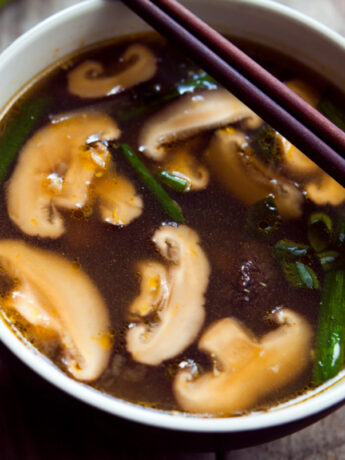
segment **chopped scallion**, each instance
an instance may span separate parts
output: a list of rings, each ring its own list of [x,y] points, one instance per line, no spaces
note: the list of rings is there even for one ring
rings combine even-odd
[[[318,257],[321,265],[324,270],[327,271],[334,269],[339,264],[339,260],[340,254],[336,251],[332,250],[328,250],[330,251],[321,252],[317,254]]]
[[[256,233],[263,236],[269,236],[273,232],[279,227],[280,219],[276,205],[274,199],[272,195],[268,195],[267,197],[255,203],[249,208],[247,220],[250,229]]]
[[[170,188],[178,192],[185,192],[188,188],[188,182],[184,179],[176,175],[165,170],[164,170],[157,172],[156,176],[159,181]]]
[[[345,112],[339,107],[329,98],[326,96],[321,98],[319,102],[317,107],[319,111],[323,114],[331,121],[344,131],[345,131]]]
[[[129,145],[125,144],[121,144],[120,148],[124,155],[127,160],[136,172],[144,184],[152,193],[154,195],[165,211],[174,221],[179,222],[183,222],[184,219],[181,211],[179,207],[175,201],[171,199],[171,198],[161,186],[154,178]]]
[[[310,267],[298,261],[291,262],[287,262],[281,261],[281,266],[286,277],[289,283],[293,286],[297,288],[319,289],[320,287],[318,279],[313,269]]]
[[[330,244],[332,239],[333,227],[333,223],[330,217],[323,213],[314,213],[310,215],[308,222],[308,238],[311,245],[316,252],[323,251],[328,248]]]
[[[154,91],[137,106],[130,110],[123,110],[118,113],[118,118],[122,121],[128,121],[132,119],[149,113],[157,107],[165,103],[175,99],[186,93],[191,93],[200,88],[216,89],[218,86],[215,80],[205,72],[204,72],[194,74],[192,78],[182,81],[175,87],[171,90],[162,94],[161,92]]]
[[[273,254],[279,259],[287,261],[295,261],[308,254],[310,250],[309,246],[299,243],[294,242],[287,239],[283,239],[276,243],[273,249]]]
[[[45,109],[48,103],[47,97],[34,100],[27,100],[21,105],[19,113],[10,120],[5,135],[0,138],[0,184],[5,178],[10,166],[18,153],[19,150],[35,126],[39,118]]]
[[[322,292],[322,296],[317,335],[315,357],[312,381],[312,385],[319,385],[333,377],[343,368],[344,362],[345,313],[345,269],[339,269],[326,273]]]

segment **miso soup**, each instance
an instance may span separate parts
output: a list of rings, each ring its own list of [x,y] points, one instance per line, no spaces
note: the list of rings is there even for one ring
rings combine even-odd
[[[343,366],[344,344],[339,338],[344,327],[341,308],[331,311],[335,295],[344,278],[344,211],[345,189],[210,77],[156,34],[144,34],[106,43],[69,57],[34,81],[1,119],[0,171],[3,184],[0,203],[1,314],[20,339],[32,344],[68,375],[112,396],[154,408],[220,416],[239,414],[280,403],[336,375]],[[292,60],[252,44],[242,43],[242,47],[305,99],[331,117],[335,114],[343,120],[341,97],[325,81]],[[339,354],[331,361],[330,325],[335,324]],[[337,302],[344,306],[344,292],[338,292]]]

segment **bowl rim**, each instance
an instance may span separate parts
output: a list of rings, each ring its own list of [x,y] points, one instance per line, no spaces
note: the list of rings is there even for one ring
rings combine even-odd
[[[320,387],[312,394],[295,399],[290,403],[277,406],[265,412],[253,412],[245,416],[217,418],[197,416],[176,411],[165,411],[148,408],[116,398],[96,390],[81,382],[77,382],[67,376],[29,344],[18,339],[5,321],[0,320],[0,340],[22,361],[42,377],[55,386],[72,396],[96,408],[131,421],[161,428],[183,431],[213,433],[217,432],[222,433],[249,431],[274,427],[297,421],[316,414],[330,408],[345,399],[345,391],[344,387],[345,371],[341,372],[339,376]],[[345,51],[345,38],[317,21],[291,8],[270,0],[212,0],[216,3],[226,3],[241,4],[241,7],[251,6],[281,17],[287,18],[306,29],[311,29],[329,41],[335,46],[340,46]],[[33,27],[18,38],[0,54],[0,61],[2,65],[14,54],[26,47],[33,37],[48,32],[51,28],[63,23],[68,18],[77,17],[82,14],[91,12],[108,2],[102,0],[86,0],[56,13]],[[206,0],[191,0],[195,3],[206,3]]]

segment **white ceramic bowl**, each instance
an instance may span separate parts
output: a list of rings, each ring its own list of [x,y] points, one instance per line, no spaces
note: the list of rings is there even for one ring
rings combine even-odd
[[[344,371],[337,378],[311,393],[262,413],[254,412],[243,417],[206,419],[149,409],[108,396],[69,378],[31,347],[18,340],[4,322],[0,321],[0,338],[19,358],[40,375],[61,389],[87,403],[115,415],[153,426],[186,431],[218,433],[238,433],[277,427],[304,419],[330,409],[345,399]],[[290,9],[266,0],[185,0],[185,4],[222,32],[233,36],[258,42],[292,56],[323,75],[345,92],[345,75],[342,64],[345,60],[345,40],[322,25]],[[39,73],[65,55],[90,44],[119,35],[148,30],[148,26],[121,3],[101,0],[88,0],[52,16],[16,40],[0,57],[0,74],[2,78],[0,93],[0,108],[6,110],[14,95],[20,94],[22,88]]]

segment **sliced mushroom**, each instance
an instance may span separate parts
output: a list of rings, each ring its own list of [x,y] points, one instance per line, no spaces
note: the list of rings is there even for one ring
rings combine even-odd
[[[320,169],[320,175],[312,181],[307,184],[305,188],[308,198],[318,205],[324,205],[329,204],[335,206],[339,205],[345,201],[345,188],[324,172]]]
[[[89,60],[84,62],[79,65],[68,74],[68,88],[71,93],[82,98],[96,98],[116,94],[126,89],[150,79],[155,75],[157,68],[156,58],[148,48],[142,45],[136,44],[130,46],[120,58],[120,62],[125,64],[125,69],[113,76],[101,76],[105,73],[103,65],[96,61]]]
[[[102,181],[97,190],[104,220],[115,224],[116,219],[109,218],[110,214],[114,216],[120,205],[123,218],[128,223],[139,215],[142,207],[141,199],[135,195],[134,187],[124,178],[114,174],[110,151],[103,141],[117,139],[120,135],[120,131],[115,122],[105,114],[89,112],[63,117],[40,129],[22,148],[17,165],[9,181],[7,192],[7,201],[9,216],[20,229],[28,235],[52,238],[59,238],[65,231],[64,221],[58,209],[80,209],[89,204],[91,188],[95,189],[98,181]],[[117,188],[103,185],[110,179],[111,185],[118,183]],[[108,179],[102,180],[102,175]]]
[[[180,145],[171,149],[169,153],[169,157],[164,164],[164,169],[183,179],[188,183],[188,187],[187,191],[192,190],[201,190],[207,187],[209,180],[209,174],[207,168],[198,161],[195,154],[193,154],[193,148],[194,142],[189,145]]]
[[[286,86],[294,92],[304,100],[314,107],[316,107],[320,98],[320,94],[318,90],[307,82],[301,79],[295,78],[285,82]]]
[[[184,139],[201,131],[211,129],[240,121],[246,118],[247,125],[251,128],[258,127],[261,122],[257,115],[253,112],[228,91],[221,89],[213,91],[206,91],[196,95],[186,95],[159,112],[146,122],[142,130],[139,141],[142,150],[146,155],[154,160],[159,161],[165,157],[166,154],[165,145],[174,141]]]
[[[139,268],[141,276],[141,293],[129,308],[130,315],[138,322],[131,325],[126,337],[127,349],[135,360],[145,364],[156,365],[179,354],[194,341],[201,328],[204,321],[205,313],[203,305],[205,301],[204,296],[207,287],[210,271],[208,260],[199,244],[199,238],[195,231],[183,225],[178,227],[170,226],[163,226],[156,231],[153,238],[159,252],[168,262],[167,266],[151,261],[140,264]]]
[[[311,359],[311,344],[312,334],[310,325],[300,316],[291,310],[285,309],[275,314],[274,318],[281,327],[267,334],[258,342],[237,320],[230,318],[222,319],[209,327],[203,335],[199,343],[199,349],[209,353],[214,361],[214,370],[194,378],[190,372],[185,370],[177,374],[173,384],[174,393],[180,407],[184,410],[192,412],[228,415],[252,408],[260,399],[297,378],[306,367]]]
[[[289,141],[279,134],[277,134],[277,138],[280,143],[282,156],[282,160],[284,164],[285,169],[290,172],[293,176],[304,179],[320,171],[320,169],[316,163],[315,163],[292,144]]]
[[[283,157],[284,164],[287,170],[298,177],[304,178],[318,172],[319,168],[316,164],[280,134],[276,134],[282,148],[281,150]],[[314,107],[316,107],[320,96],[317,90],[306,82],[300,79],[293,79],[286,82],[286,85],[299,96]]]
[[[218,130],[214,135],[212,139],[206,155],[206,160],[211,169],[222,184],[238,198],[246,204],[249,205],[265,197],[269,194],[273,194],[280,214],[284,219],[296,218],[300,216],[302,212],[303,195],[293,182],[271,170],[256,157],[251,150],[246,149],[246,142],[245,135],[237,130],[231,128]]]
[[[143,202],[140,196],[137,195],[134,187],[128,179],[118,174],[113,171],[109,171],[106,175],[97,181],[95,185],[95,193],[98,198],[98,202],[101,215],[103,221],[114,225],[123,226],[128,224],[134,219],[141,215],[143,207]]]
[[[97,379],[107,366],[112,346],[112,336],[110,330],[110,323],[106,306],[100,294],[91,279],[79,268],[70,261],[51,252],[33,248],[22,242],[14,240],[1,240],[0,245],[0,264],[5,273],[14,280],[15,286],[3,300],[1,307],[14,309],[24,317],[32,326],[41,327],[54,331],[60,339],[61,343],[64,348],[64,361],[70,373],[78,380],[89,381]]]

